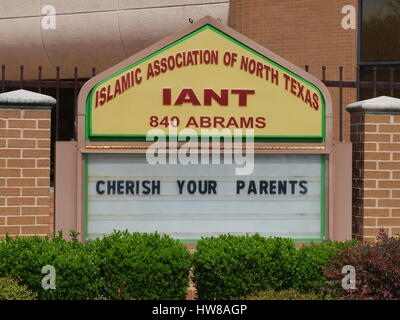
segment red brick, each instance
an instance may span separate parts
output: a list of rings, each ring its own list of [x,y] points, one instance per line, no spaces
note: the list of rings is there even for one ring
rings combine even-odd
[[[365,170],[363,174],[365,179],[389,179],[390,177],[390,172],[378,171],[371,171]]]
[[[364,125],[359,125],[358,128],[358,132],[364,132],[373,133],[377,132],[378,125],[377,127],[377,125],[367,124],[362,124]]]
[[[375,236],[379,234],[380,230],[380,228],[363,228],[363,236]],[[389,229],[387,228],[383,228],[385,232],[389,233]]]
[[[361,218],[359,224],[365,226],[376,226],[376,220],[378,219],[374,218]]]
[[[400,218],[379,218],[377,222],[377,226],[400,226]]]
[[[400,188],[400,180],[380,180],[378,183],[378,187],[381,188]]]
[[[0,118],[20,118],[21,116],[21,110],[11,109],[0,109]]]
[[[37,148],[45,148],[49,149],[50,147],[50,140],[38,140],[37,143]]]
[[[366,123],[390,123],[390,116],[388,115],[378,115],[366,114],[364,117],[365,124]]]
[[[8,147],[13,148],[35,148],[36,146],[36,142],[35,140],[19,139],[9,139],[8,142]]]
[[[22,214],[25,215],[44,215],[49,214],[49,207],[47,206],[37,207],[39,206],[36,206],[32,207],[22,207]]]
[[[365,208],[363,209],[362,210],[362,214],[365,216],[373,217],[382,216],[389,216],[389,209],[373,208]]]
[[[359,180],[357,181],[353,180],[353,187],[366,188],[375,188],[376,186],[377,181],[375,180]]]
[[[22,234],[49,234],[50,230],[50,227],[48,226],[23,226],[21,227],[22,231]]]
[[[400,131],[400,125],[396,124],[391,124],[387,125],[379,125],[379,132],[394,133],[399,133]]]
[[[20,230],[20,227],[16,226],[0,226],[0,234],[4,234],[8,233],[9,234],[19,234]]]
[[[395,179],[400,179],[400,171],[392,171],[393,177]]]
[[[0,207],[0,215],[13,215],[20,214],[20,208],[18,207]]]
[[[19,158],[21,154],[21,150],[17,149],[11,149],[5,148],[3,149],[4,148],[0,149],[0,157],[5,158]]]
[[[25,186],[35,186],[35,179],[33,178],[8,178],[7,181],[7,185],[8,187]]]
[[[50,204],[50,202],[49,197],[45,197],[43,198],[37,198],[36,203],[37,205],[42,206],[49,206]]]
[[[22,188],[22,195],[25,196],[48,196],[49,194],[49,188],[39,188],[35,187],[37,188]]]
[[[390,160],[390,153],[388,152],[364,152],[363,155],[364,160]]]
[[[0,168],[0,176],[5,177],[20,177],[21,171],[20,169],[4,169]]]
[[[0,137],[5,138],[17,138],[21,137],[21,130],[13,129],[0,129]]]
[[[50,138],[50,130],[41,129],[39,130],[23,130],[23,138]]]
[[[359,143],[357,144],[352,144],[355,145],[358,147],[356,149],[359,151],[377,151],[377,143]]]
[[[51,217],[49,216],[37,216],[36,219],[36,224],[50,224],[51,222]]]
[[[400,143],[380,143],[379,146],[379,151],[400,151]]]
[[[379,169],[386,170],[399,170],[400,168],[400,162],[379,162]]]
[[[0,188],[0,196],[19,196],[20,194],[20,188]]]
[[[10,225],[30,225],[35,224],[35,217],[25,216],[13,216],[7,218],[7,224]]]
[[[49,168],[50,166],[50,159],[38,159],[37,162],[37,167],[40,168],[44,167]]]
[[[377,169],[377,165],[376,161],[365,161],[363,162],[362,163],[361,168],[366,169],[372,170],[376,170]]]
[[[23,169],[23,176],[26,177],[48,177],[50,173],[50,170],[48,169]]]
[[[39,120],[38,123],[38,128],[44,129],[48,129],[51,128],[51,121],[49,120]]]
[[[376,190],[364,190],[363,192],[363,196],[366,198],[388,198],[390,195],[390,191],[388,190],[378,190],[374,189]]]
[[[29,167],[31,168],[36,167],[35,160],[31,159],[8,159],[7,164],[8,167],[10,168]]]
[[[49,119],[51,114],[51,111],[49,110],[25,110],[24,113],[23,118],[26,119]]]
[[[37,178],[36,183],[37,186],[49,186],[50,184],[50,178]]]
[[[357,206],[366,207],[376,207],[377,200],[375,199],[374,199],[356,198],[354,199],[353,200],[353,204]]]
[[[33,197],[9,197],[6,202],[8,206],[9,206],[34,205],[35,203],[35,198]]]
[[[379,199],[378,202],[378,206],[381,207],[400,207],[400,199]]]
[[[391,198],[400,198],[400,190],[392,190],[392,194]]]
[[[392,209],[392,215],[395,216],[399,216],[400,218],[400,209]]]
[[[9,128],[36,128],[36,121],[34,120],[9,120],[8,125]]]
[[[389,134],[364,134],[363,137],[364,141],[368,141],[373,142],[371,141],[382,142],[389,142],[391,139]]]
[[[23,150],[23,158],[49,158],[50,156],[50,150],[48,149],[26,149],[28,150]]]

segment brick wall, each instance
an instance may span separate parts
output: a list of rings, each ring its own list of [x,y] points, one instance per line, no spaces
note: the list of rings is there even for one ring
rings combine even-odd
[[[340,13],[344,5],[353,5],[357,10],[358,6],[358,0],[338,0],[332,1],[322,0],[231,0],[229,24],[234,29],[291,62],[301,67],[310,65],[310,73],[322,80],[322,65],[327,67],[327,80],[339,80],[339,65],[344,67],[344,80],[356,81],[357,51],[357,30],[344,30],[341,25],[344,14]],[[343,113],[344,119],[344,141],[350,141],[350,121],[349,114],[345,112],[344,107],[348,104],[356,101],[356,89],[344,89]],[[329,88],[333,100],[334,116],[334,141],[339,140],[339,88]]]
[[[46,235],[53,232],[53,218],[49,211],[50,179],[50,122],[51,110],[5,109],[0,108],[0,240],[8,232],[11,236],[20,235]]]
[[[387,115],[352,113],[351,118],[351,136],[353,144],[353,236],[360,239],[375,241],[375,237],[382,227],[389,235],[393,236],[400,233],[400,115]]]

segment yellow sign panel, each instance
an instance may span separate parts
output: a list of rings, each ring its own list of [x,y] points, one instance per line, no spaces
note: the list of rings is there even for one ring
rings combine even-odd
[[[232,131],[236,129],[252,129],[256,138],[324,138],[324,116],[325,106],[323,96],[317,87],[259,53],[209,25],[205,25],[199,29],[127,68],[100,82],[92,90],[87,100],[88,116],[88,138],[145,137],[151,129],[163,129],[167,136],[172,125],[178,133],[184,129],[191,129],[198,135],[202,135],[202,129],[228,129]]]

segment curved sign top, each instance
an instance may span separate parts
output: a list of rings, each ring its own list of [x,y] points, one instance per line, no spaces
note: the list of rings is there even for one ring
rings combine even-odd
[[[322,85],[304,72],[294,72],[291,64],[265,50],[255,50],[253,43],[222,25],[210,17],[207,17],[182,36],[171,38],[167,45],[153,48],[145,56],[139,54],[128,59],[131,63],[120,69],[113,68],[110,72],[93,86],[86,100],[87,140],[105,139],[112,140],[123,138],[145,138],[149,130],[156,128],[164,130],[167,136],[169,126],[175,126],[178,131],[188,128],[201,135],[201,129],[243,129],[253,129],[255,138],[304,139],[317,139],[322,142],[325,138],[325,126],[326,98],[320,89]]]

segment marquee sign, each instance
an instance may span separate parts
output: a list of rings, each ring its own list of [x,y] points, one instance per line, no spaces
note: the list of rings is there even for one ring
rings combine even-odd
[[[71,228],[79,230],[85,239],[95,239],[116,230],[127,230],[131,232],[158,232],[185,241],[228,233],[238,235],[258,233],[264,236],[289,237],[297,241],[321,241],[334,226],[328,213],[333,198],[327,177],[332,175],[332,107],[329,92],[323,84],[311,75],[210,17],[205,17],[185,29],[160,41],[92,78],[82,88],[78,98],[77,157],[76,168],[62,171],[61,164],[73,149],[58,156],[58,170],[64,174],[73,170],[77,171],[77,200],[78,216],[70,222]],[[232,139],[235,150],[230,162],[225,160],[225,155],[229,153],[229,145],[221,145],[210,153],[206,142],[195,148],[196,143],[175,143],[184,129],[191,129],[191,137],[210,135],[219,136],[230,134],[243,137],[247,129],[254,129],[255,142],[251,143],[246,139]],[[145,139],[149,133],[159,137],[165,135],[171,138],[163,146]],[[62,215],[63,206],[58,204],[57,223],[62,223],[68,214]],[[58,185],[58,200],[62,199],[64,185]],[[187,153],[192,152],[200,162],[193,162]],[[224,163],[213,163],[215,154],[220,160],[223,155]],[[164,157],[169,160],[153,162],[153,158]],[[244,166],[239,149],[246,153]],[[203,158],[208,158],[208,164],[204,166]],[[184,147],[190,144],[190,152]]]
[[[324,184],[325,166],[324,157],[320,155],[255,155],[255,171],[250,176],[235,176],[235,168],[233,164],[205,165],[149,165],[144,154],[90,154],[88,158],[87,178],[88,188],[88,208],[86,238],[93,239],[110,233],[115,229],[142,232],[153,232],[166,233],[177,239],[186,240],[198,240],[202,237],[229,233],[235,235],[258,233],[263,236],[289,237],[299,241],[321,240],[324,235]]]
[[[325,135],[325,100],[319,88],[307,80],[291,71],[272,58],[247,46],[244,42],[218,29],[215,25],[205,24],[195,30],[136,61],[97,83],[92,89],[86,100],[87,114],[87,140],[130,138],[144,138],[151,128],[163,129],[168,135],[167,127],[174,124],[178,132],[189,127],[201,136],[201,129],[253,129],[256,138],[310,138],[323,140]]]

